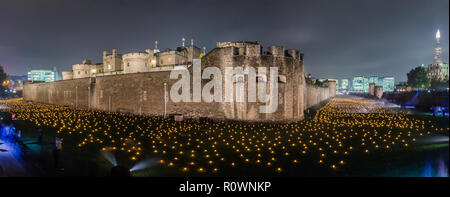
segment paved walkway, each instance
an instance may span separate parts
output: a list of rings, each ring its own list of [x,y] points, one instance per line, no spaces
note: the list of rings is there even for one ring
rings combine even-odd
[[[29,176],[28,172],[26,170],[21,163],[21,162],[16,159],[15,154],[19,154],[20,148],[18,145],[13,144],[5,142],[1,140],[0,141],[0,177],[5,176]]]

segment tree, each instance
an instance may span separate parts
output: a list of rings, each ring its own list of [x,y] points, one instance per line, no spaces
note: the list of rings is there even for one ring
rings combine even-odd
[[[2,82],[7,79],[7,75],[4,71],[3,65],[2,67],[0,64],[0,81]]]
[[[428,89],[431,85],[431,80],[428,78],[426,69],[424,67],[420,66],[413,69],[407,73],[407,77],[408,85],[409,85],[414,88],[424,89]]]

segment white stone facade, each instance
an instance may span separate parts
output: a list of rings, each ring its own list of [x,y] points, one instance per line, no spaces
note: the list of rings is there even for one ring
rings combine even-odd
[[[153,57],[152,54],[150,54],[146,52],[136,52],[132,53],[127,53],[122,55],[124,68],[123,70],[125,74],[130,73],[148,72],[150,68],[154,67],[149,63],[149,60],[150,58],[150,62]]]

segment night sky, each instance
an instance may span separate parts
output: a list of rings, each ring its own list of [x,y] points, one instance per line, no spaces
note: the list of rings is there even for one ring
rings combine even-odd
[[[154,47],[153,41],[158,40],[160,49],[173,48],[181,45],[181,38],[186,37],[188,44],[193,37],[194,44],[200,47],[206,46],[208,51],[215,47],[216,41],[258,41],[265,47],[272,45],[282,45],[288,48],[298,49],[305,54],[305,71],[319,78],[344,78],[359,75],[370,76],[375,75],[396,77],[396,81],[406,81],[406,73],[412,68],[421,64],[433,63],[434,38],[437,28],[441,30],[441,43],[444,61],[448,61],[449,47],[449,0],[314,0],[302,1],[225,0],[221,1],[207,0],[151,1],[51,0],[0,0],[0,63],[9,75],[24,75],[31,68],[51,69],[54,65],[60,70],[71,70],[71,64],[81,63],[82,59],[91,59],[94,63],[101,62],[102,51],[118,47],[119,53],[142,50]]]

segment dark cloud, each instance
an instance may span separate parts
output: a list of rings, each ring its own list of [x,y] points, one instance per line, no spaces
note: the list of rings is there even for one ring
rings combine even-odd
[[[173,48],[180,45],[180,40],[184,35],[189,41],[192,37],[197,45],[212,49],[217,41],[238,40],[260,41],[263,46],[274,45],[283,45],[287,48],[295,48],[305,53],[306,71],[318,77],[329,78],[340,78],[358,75],[391,75],[400,80],[405,80],[407,71],[417,65],[431,63],[434,46],[434,35],[437,28],[441,29],[444,59],[448,61],[449,9],[449,0],[314,0],[296,1],[234,0],[150,1],[137,1],[75,0],[71,1],[49,0],[0,0],[0,64],[5,66],[8,74],[25,74],[29,68],[50,68],[55,65],[61,70],[69,70],[71,65],[79,62],[83,59],[91,59],[95,62],[100,62],[102,50],[116,48],[121,52],[142,50],[153,47],[154,40],[159,40],[159,48]]]

